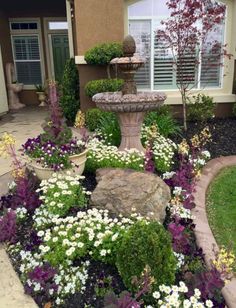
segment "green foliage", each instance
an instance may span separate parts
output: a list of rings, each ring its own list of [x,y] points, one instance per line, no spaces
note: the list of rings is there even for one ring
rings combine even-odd
[[[45,91],[45,87],[41,84],[35,84],[36,92],[44,92]]]
[[[120,144],[121,138],[121,134],[119,125],[118,120],[116,114],[115,114],[111,112],[106,112],[102,111],[97,108],[95,108],[87,111],[85,116],[86,126],[90,129],[88,130],[93,131],[98,130],[102,136],[105,140],[106,144],[110,144],[112,145],[119,146]]]
[[[147,126],[157,125],[159,133],[165,137],[167,137],[181,134],[181,129],[178,123],[177,122],[170,113],[164,112],[166,113],[150,112],[145,116],[144,123]]]
[[[99,123],[102,116],[104,112],[101,110],[97,108],[91,108],[93,109],[88,109],[85,114],[85,122],[86,126],[89,130],[89,131],[93,132],[94,131],[99,127]]]
[[[193,96],[193,100],[189,99],[187,111],[187,116],[188,120],[195,120],[199,121],[204,122],[214,117],[215,104],[212,97],[202,94],[198,94],[197,96]]]
[[[97,45],[89,50],[85,53],[85,60],[88,64],[97,65],[105,65],[109,64],[112,59],[117,57],[121,57],[123,54],[122,44],[114,42],[112,43],[105,43]]]
[[[236,102],[233,106],[233,107],[232,111],[234,116],[236,117]]]
[[[77,112],[80,106],[79,87],[80,89],[79,82],[79,76],[78,71],[73,58],[72,58],[67,61],[65,66],[60,89],[61,90],[60,105],[63,111],[64,116],[71,125],[73,125],[76,115]]]
[[[118,79],[114,78],[116,79],[105,79],[93,80],[88,82],[85,87],[85,92],[87,96],[92,97],[96,94],[98,93],[107,92],[115,92],[120,91],[122,87],[124,82],[123,79]]]
[[[156,289],[159,285],[164,284],[170,285],[175,281],[176,260],[172,250],[171,241],[169,235],[162,225],[157,222],[151,222],[147,224],[142,221],[136,223],[127,231],[122,240],[117,252],[117,259],[116,264],[120,274],[127,288],[132,291],[136,291],[135,287],[132,283],[133,278],[141,279],[140,278],[146,266],[149,266],[151,275],[155,280],[152,288]]]
[[[121,141],[121,133],[120,128],[116,114],[112,113],[113,112],[104,112],[101,117],[99,121],[99,124],[98,129],[102,135],[105,140],[106,144],[114,145],[115,146],[119,146]]]

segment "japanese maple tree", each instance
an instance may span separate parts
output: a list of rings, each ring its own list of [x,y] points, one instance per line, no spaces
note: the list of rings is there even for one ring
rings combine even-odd
[[[170,16],[161,22],[161,28],[156,31],[156,39],[163,43],[171,51],[173,58],[173,66],[176,73],[176,84],[181,94],[183,106],[184,129],[187,130],[186,113],[186,107],[190,90],[197,87],[200,82],[198,72],[200,62],[204,60],[204,71],[210,71],[213,66],[221,66],[223,62],[223,56],[228,54],[225,49],[223,42],[215,39],[214,35],[224,23],[226,6],[219,2],[211,0],[168,0],[166,4],[170,12]],[[191,61],[192,72],[187,72],[188,61]]]

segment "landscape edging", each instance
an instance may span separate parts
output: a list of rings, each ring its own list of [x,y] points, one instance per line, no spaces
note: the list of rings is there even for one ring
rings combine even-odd
[[[196,189],[194,195],[194,201],[196,206],[192,212],[195,217],[194,219],[194,223],[196,226],[194,230],[198,247],[201,247],[203,251],[205,261],[208,267],[212,266],[211,265],[211,261],[215,259],[215,255],[214,251],[219,251],[219,248],[216,242],[210,227],[208,221],[206,210],[206,196],[207,190],[209,186],[212,181],[219,173],[223,169],[232,166],[236,165],[236,156],[229,156],[225,157],[221,157],[213,159],[206,164],[203,169],[200,177],[196,184]],[[230,308],[236,308],[236,278],[234,278],[221,290],[227,305]]]

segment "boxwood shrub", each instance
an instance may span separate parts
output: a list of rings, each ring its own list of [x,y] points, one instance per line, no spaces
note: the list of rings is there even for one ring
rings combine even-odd
[[[150,270],[150,274],[155,280],[153,284],[153,289],[155,289],[162,284],[170,285],[175,282],[176,263],[176,259],[173,253],[170,236],[169,235],[162,225],[154,221],[147,224],[143,221],[139,221],[132,226],[126,233],[123,238],[117,252],[117,256],[116,265],[123,280],[127,288],[131,291],[137,291],[135,286],[132,282],[134,278],[140,279],[141,276],[146,266],[148,266]]]
[[[85,92],[87,96],[92,97],[96,94],[98,93],[107,92],[113,92],[120,91],[124,83],[123,79],[119,79],[113,78],[115,79],[105,79],[93,80],[88,82],[85,87]]]
[[[85,60],[88,64],[97,65],[105,65],[109,64],[112,59],[117,57],[121,57],[123,54],[122,43],[113,42],[111,43],[105,43],[97,45],[94,47],[88,50],[85,54]]]

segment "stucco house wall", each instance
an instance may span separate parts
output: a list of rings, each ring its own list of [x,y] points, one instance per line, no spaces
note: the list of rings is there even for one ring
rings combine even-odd
[[[81,96],[82,110],[86,109],[94,105],[89,98],[85,97],[84,87],[88,80],[106,77],[105,70],[98,67],[92,67],[84,63],[84,53],[90,48],[101,42],[116,41],[122,41],[125,35],[128,34],[128,6],[140,0],[74,0],[75,27],[77,47],[75,51],[76,59],[79,68],[81,87],[80,92]],[[236,102],[236,97],[233,93],[233,84],[235,67],[233,58],[224,60],[224,72],[225,74],[222,87],[218,89],[204,89],[204,93],[214,97],[215,102],[219,103],[217,111],[217,116],[222,116],[230,114],[232,109],[232,103]],[[226,28],[225,33],[225,40],[229,52],[236,57],[236,1],[232,0],[222,0],[227,6]],[[181,98],[178,91],[165,91],[168,96],[167,103],[175,106],[175,110],[178,111],[181,109]]]

